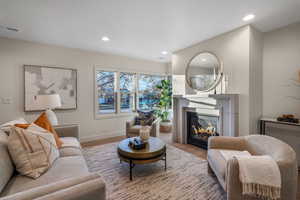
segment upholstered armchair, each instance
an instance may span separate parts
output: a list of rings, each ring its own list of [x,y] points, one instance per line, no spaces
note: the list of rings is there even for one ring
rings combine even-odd
[[[136,115],[133,119],[126,122],[126,136],[128,137],[132,137],[139,136],[139,132],[142,126],[140,125],[135,125],[136,119]],[[158,118],[154,120],[151,125],[150,136],[154,137],[158,137],[159,135],[159,124],[160,120]]]
[[[219,181],[220,184],[227,193],[227,200],[243,200],[242,187],[239,177],[239,167],[237,159],[231,159],[226,162],[220,152],[220,149],[237,150],[246,150],[253,155],[269,155],[276,161],[280,169],[282,186],[281,191],[281,200],[296,200],[298,171],[296,155],[295,151],[287,144],[275,138],[269,136],[255,135],[240,137],[210,137],[208,143],[208,153],[207,157],[208,163],[208,169],[209,173],[214,173]]]

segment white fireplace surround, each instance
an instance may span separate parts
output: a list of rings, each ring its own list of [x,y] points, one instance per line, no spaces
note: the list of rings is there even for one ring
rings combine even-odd
[[[238,136],[239,134],[239,99],[239,94],[213,94],[206,96],[191,96],[193,97],[177,95],[173,97],[173,129],[174,127],[173,136],[173,141],[178,143],[187,144],[187,120],[186,116],[188,111],[196,112],[200,112],[202,114],[208,114],[219,115],[219,121],[220,135],[225,136]]]

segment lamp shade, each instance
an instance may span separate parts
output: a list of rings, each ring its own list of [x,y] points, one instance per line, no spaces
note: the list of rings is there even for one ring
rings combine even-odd
[[[62,106],[61,103],[61,99],[59,95],[60,94],[53,94],[49,95],[37,95],[35,98],[35,102],[38,108],[39,107],[41,109],[53,109],[58,108]]]

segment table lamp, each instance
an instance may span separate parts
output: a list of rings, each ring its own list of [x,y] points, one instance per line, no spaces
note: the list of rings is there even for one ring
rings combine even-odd
[[[37,95],[35,98],[36,103],[39,108],[44,109],[45,109],[45,112],[48,118],[48,119],[53,126],[58,125],[58,121],[56,115],[52,110],[53,109],[58,108],[62,106],[61,103],[61,99],[59,95],[60,94],[52,94],[48,95]]]

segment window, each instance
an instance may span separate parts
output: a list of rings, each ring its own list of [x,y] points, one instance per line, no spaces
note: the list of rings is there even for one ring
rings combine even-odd
[[[98,112],[101,113],[115,113],[116,111],[116,95],[115,90],[116,92],[115,82],[116,72],[98,71],[96,74],[97,92],[98,98]]]
[[[142,110],[152,110],[155,106],[155,105],[159,100],[159,92],[156,87],[156,85],[160,84],[161,80],[162,80],[166,77],[165,76],[153,75],[149,75],[143,74],[139,76],[139,81],[138,79],[139,85],[138,95],[139,101],[139,109]]]
[[[124,72],[112,71],[100,70],[96,69],[95,72],[96,83],[95,92],[95,112],[96,116],[105,116],[124,114],[128,114],[134,112],[138,109],[143,110],[150,110],[154,108],[159,99],[159,92],[156,88],[156,85],[159,84],[162,79],[166,78],[166,76],[132,73],[134,72]]]
[[[136,88],[135,85],[136,76],[134,73],[130,73],[120,72],[120,83],[119,90],[120,88],[121,109],[120,107],[121,112],[131,112],[136,110],[135,107]]]

